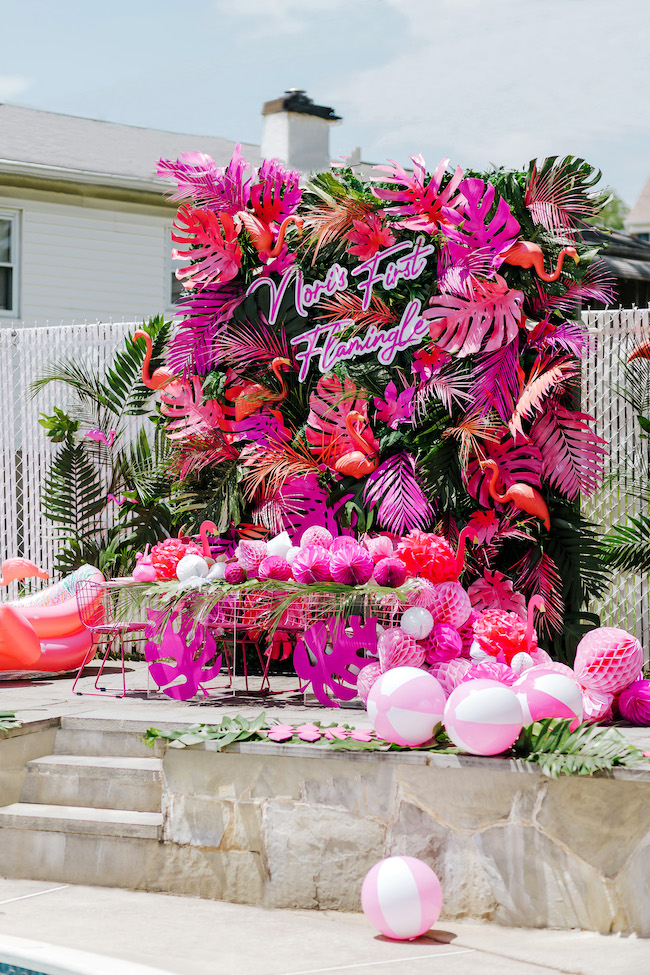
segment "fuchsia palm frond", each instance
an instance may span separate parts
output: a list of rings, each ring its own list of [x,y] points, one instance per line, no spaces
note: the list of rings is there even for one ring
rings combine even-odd
[[[203,403],[203,391],[201,381],[197,375],[188,380],[173,383],[160,391],[162,413],[169,418],[165,431],[170,440],[177,443],[191,438],[204,436],[212,431],[219,430],[223,419],[223,412],[219,403],[213,399]]]
[[[487,281],[477,282],[471,298],[447,295],[431,298],[428,309],[423,312],[422,317],[429,320],[430,336],[438,347],[462,357],[482,351],[488,352],[493,351],[514,340],[518,333],[524,296],[523,292],[509,289],[504,279],[497,274],[495,282]],[[490,337],[482,348],[482,344],[486,336]]]
[[[295,364],[294,349],[288,342],[284,326],[278,329],[272,328],[262,320],[254,322],[246,322],[234,321],[221,330],[216,340],[216,347],[220,360],[227,361],[234,370],[256,369],[269,364],[276,358],[286,358]]]
[[[480,415],[484,415],[495,409],[503,423],[508,422],[512,414],[520,392],[519,340],[517,335],[513,342],[492,352],[485,353],[477,357],[473,370],[473,382],[470,392],[472,406]]]
[[[179,188],[170,195],[172,201],[186,201],[207,210],[234,214],[246,207],[250,198],[250,179],[245,178],[248,166],[241,152],[241,147],[238,143],[227,168],[217,167],[212,158],[201,152],[184,153],[175,161],[168,159],[160,159],[157,168],[157,175],[163,179],[174,180]]]
[[[563,322],[556,326],[547,334],[540,339],[529,343],[533,348],[554,353],[559,350],[566,352],[579,359],[585,354],[589,343],[589,336],[587,328],[582,321],[572,319]]]
[[[366,403],[358,397],[358,390],[353,381],[346,377],[343,383],[336,374],[320,377],[315,391],[311,393],[309,402],[310,408],[305,433],[310,450],[317,455],[322,455],[329,464],[337,457],[349,451],[355,450],[356,446],[346,429],[345,422],[347,416],[353,410],[358,411],[367,419]]]
[[[396,316],[379,296],[373,292],[368,310],[363,310],[363,296],[349,291],[338,292],[334,297],[322,299],[318,304],[318,311],[315,316],[319,319],[332,322],[342,320],[350,320],[355,322],[360,328],[374,326],[380,330],[396,321]]]
[[[170,465],[170,470],[178,474],[180,480],[199,473],[204,470],[215,467],[225,461],[235,462],[239,456],[237,449],[226,441],[220,431],[211,430],[203,436],[197,436],[182,442],[180,449],[176,452]]]
[[[478,248],[474,250],[448,240],[441,250],[438,267],[438,286],[442,294],[451,294],[470,297],[479,279],[492,277],[494,273],[494,252],[489,248]]]
[[[242,254],[237,239],[237,232],[232,218],[228,213],[216,214],[211,211],[192,208],[180,205],[171,235],[173,242],[186,246],[186,250],[172,250],[172,258],[184,258],[193,262],[186,267],[177,269],[176,276],[179,280],[185,279],[185,286],[202,288],[210,284],[223,284],[233,279],[239,272]]]
[[[616,282],[609,270],[602,260],[594,260],[588,266],[583,276],[578,280],[571,282],[561,295],[551,295],[544,289],[539,281],[536,281],[538,296],[530,301],[531,314],[535,316],[548,311],[557,311],[567,315],[578,315],[583,305],[593,302],[606,305],[613,303],[617,295]]]
[[[301,201],[302,191],[299,185],[300,173],[294,170],[286,169],[276,160],[268,160],[264,159],[255,183],[250,188],[250,201],[256,215],[268,225],[281,223],[287,217],[294,213]]]
[[[371,177],[377,182],[388,182],[397,185],[400,189],[373,188],[372,193],[377,198],[395,204],[385,210],[388,216],[409,218],[399,221],[398,227],[414,230],[420,230],[430,233],[436,232],[441,224],[447,223],[451,212],[462,203],[462,197],[457,191],[463,176],[462,170],[458,167],[452,177],[443,189],[442,184],[449,158],[440,161],[434,173],[426,180],[426,165],[422,154],[410,157],[414,165],[412,174],[406,172],[402,166],[392,160],[393,166],[375,166],[374,170],[388,175]]]
[[[363,496],[365,504],[377,509],[377,520],[381,527],[400,536],[413,529],[425,529],[430,522],[433,514],[431,506],[418,481],[414,457],[404,450],[387,459],[373,472],[368,476]]]
[[[563,626],[564,603],[562,597],[562,581],[556,562],[546,553],[539,554],[539,549],[533,548],[512,567],[516,588],[524,593],[529,600],[535,595],[540,595],[544,601],[545,613],[537,615],[536,628],[538,632],[561,631]]]
[[[575,379],[578,374],[576,362],[568,357],[564,357],[559,359],[543,362],[539,358],[535,363],[528,380],[516,404],[508,425],[513,438],[523,433],[522,422],[540,412],[542,405],[550,396],[564,391],[569,383]]]
[[[539,165],[536,159],[530,164],[524,202],[534,223],[542,226],[557,238],[574,237],[577,224],[583,224],[587,218],[595,216],[600,206],[600,199],[589,194],[588,189],[596,184],[602,175],[579,158],[568,156],[558,162],[556,156],[545,159]]]
[[[502,263],[503,255],[516,240],[520,231],[520,225],[512,213],[510,206],[503,198],[499,198],[496,208],[492,214],[496,190],[493,185],[477,178],[468,178],[461,182],[459,188],[464,200],[460,208],[446,211],[447,225],[442,228],[444,234],[447,239],[472,251],[479,250],[485,258],[488,254],[492,254],[492,270],[495,271]]]
[[[607,442],[595,434],[590,425],[596,421],[589,415],[571,410],[552,400],[546,412],[535,421],[530,432],[531,441],[539,446],[543,457],[543,475],[556,489],[570,500],[575,500],[581,492],[587,495],[592,495],[602,483],[604,460],[608,452]]]
[[[527,483],[537,489],[541,488],[541,475],[543,464],[542,454],[538,446],[529,442],[515,445],[509,437],[505,436],[500,443],[487,442],[483,444],[483,459],[496,460],[499,470],[499,478],[504,490],[519,482]],[[465,478],[468,493],[477,500],[482,508],[492,508],[495,503],[490,496],[488,488],[491,474],[480,469],[478,460],[474,459],[468,465]],[[498,481],[497,488],[501,491]]]
[[[470,378],[466,374],[458,372],[454,367],[448,368],[443,367],[437,372],[433,373],[430,379],[417,387],[412,403],[414,415],[421,419],[425,414],[429,401],[433,398],[440,400],[451,415],[454,402],[464,409],[470,396],[469,390]]]
[[[168,364],[175,372],[180,374],[192,371],[204,376],[217,365],[219,358],[216,339],[222,327],[232,316],[234,310],[244,297],[243,293],[238,285],[231,283],[218,288],[205,288],[199,292],[187,296],[183,301],[178,303],[176,316],[186,316],[178,326],[176,333],[170,342],[167,355]]]

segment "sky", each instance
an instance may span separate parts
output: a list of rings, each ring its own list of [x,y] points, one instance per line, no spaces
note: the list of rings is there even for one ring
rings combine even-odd
[[[534,157],[575,154],[603,170],[603,180],[631,207],[650,175],[650,0],[424,0],[194,0],[184,3],[161,0],[112,0],[108,4],[74,0],[4,0],[1,19],[0,101],[68,114],[251,143],[261,142],[261,105],[293,87],[304,89],[317,104],[331,106],[344,121],[331,129],[332,157],[344,157],[360,145],[363,160],[381,163],[390,158],[406,164],[410,155],[422,152],[431,171],[444,155],[460,167],[523,166]],[[200,148],[200,139],[192,139],[187,151]]]

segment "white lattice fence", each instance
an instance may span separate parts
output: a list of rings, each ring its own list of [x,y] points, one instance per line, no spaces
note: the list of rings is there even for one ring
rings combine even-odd
[[[65,358],[89,362],[97,372],[111,361],[115,352],[139,324],[121,322],[19,329],[0,329],[0,388],[3,400],[0,475],[4,489],[0,495],[0,559],[18,555],[27,557],[52,573],[55,560],[56,544],[51,524],[42,515],[40,503],[41,480],[56,446],[51,443],[38,421],[39,413],[52,414],[54,407],[65,408],[70,393],[59,383],[49,384],[34,400],[30,392],[30,384],[59,360]],[[135,433],[141,421],[135,417],[126,420],[127,432]]]
[[[610,443],[610,465],[613,471],[632,456],[638,446],[638,428],[632,408],[615,390],[624,385],[624,364],[633,346],[640,338],[649,336],[649,309],[619,310],[612,312],[584,312],[583,317],[589,328],[591,342],[588,356],[584,361],[582,375],[583,409],[597,418],[597,433]],[[642,642],[647,656],[650,643],[649,620],[650,587],[647,579],[630,573],[615,572],[608,595],[602,601],[589,607],[593,611],[600,613],[603,624],[620,627],[634,633]],[[621,485],[613,481],[593,498],[583,501],[583,513],[604,531],[618,524],[624,524],[629,516],[639,512],[639,502],[625,493]]]

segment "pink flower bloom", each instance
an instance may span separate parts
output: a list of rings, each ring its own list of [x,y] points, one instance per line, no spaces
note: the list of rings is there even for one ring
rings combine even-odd
[[[444,351],[433,346],[427,349],[418,349],[414,354],[411,369],[413,373],[418,375],[421,381],[427,381],[431,379],[433,375],[441,369],[441,367],[451,360],[451,355]]]
[[[353,729],[350,734],[350,738],[356,741],[363,742],[368,742],[372,741],[374,737],[374,732],[370,729]]]
[[[415,391],[414,387],[409,387],[397,396],[396,384],[392,380],[387,386],[385,392],[386,396],[385,401],[378,397],[374,397],[374,402],[377,419],[387,424],[389,428],[395,430],[399,424],[411,421],[412,413],[412,407],[411,402]]]
[[[278,724],[270,728],[267,736],[269,740],[276,742],[282,742],[291,739],[294,734],[294,726]]]
[[[348,232],[347,239],[353,246],[348,248],[348,253],[365,260],[374,256],[378,250],[392,246],[395,242],[395,238],[389,228],[384,228],[380,217],[375,213],[369,213],[364,220],[353,220],[353,229]]]
[[[337,726],[325,730],[324,735],[325,738],[331,740],[344,740],[348,737],[348,733],[347,729],[342,726]]]
[[[321,739],[322,733],[315,724],[305,724],[296,728],[296,732],[301,740],[309,742],[315,742]]]

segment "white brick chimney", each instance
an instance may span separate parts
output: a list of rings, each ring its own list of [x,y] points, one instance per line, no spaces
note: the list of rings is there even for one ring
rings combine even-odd
[[[327,171],[331,165],[329,145],[329,127],[340,120],[332,108],[316,105],[301,89],[290,89],[280,98],[265,103],[262,110],[264,121],[262,137],[261,152],[263,158],[276,158],[292,168],[305,172]]]

